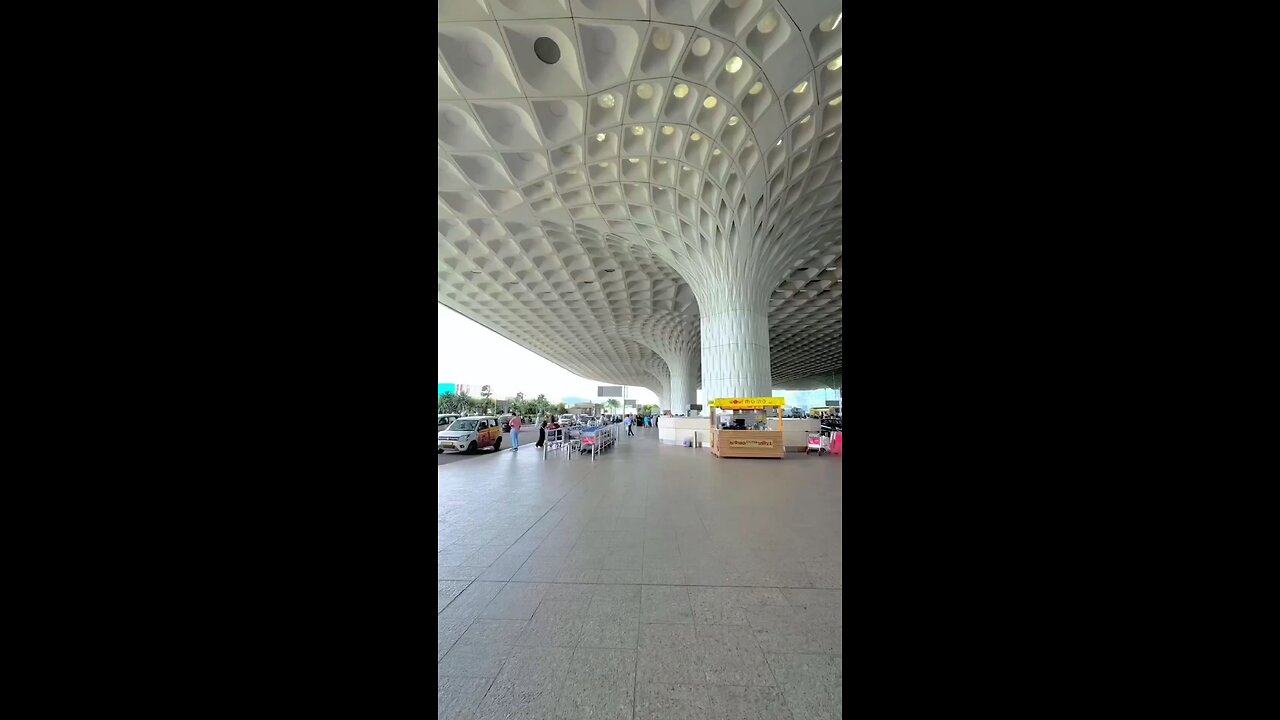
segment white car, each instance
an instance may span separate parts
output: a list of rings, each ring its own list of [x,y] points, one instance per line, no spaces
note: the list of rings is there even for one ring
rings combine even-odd
[[[445,430],[438,433],[438,455],[447,450],[456,450],[470,453],[485,447],[492,447],[495,451],[500,450],[502,441],[501,425],[497,418],[492,416],[473,416],[460,418],[454,422]]]
[[[461,417],[459,414],[438,414],[438,434],[446,429],[455,421]]]

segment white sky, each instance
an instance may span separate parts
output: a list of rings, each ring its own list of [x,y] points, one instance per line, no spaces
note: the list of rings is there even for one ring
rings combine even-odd
[[[438,303],[438,383],[455,383],[473,386],[472,394],[478,395],[481,385],[489,384],[496,398],[514,397],[517,392],[523,392],[528,400],[544,393],[550,402],[559,402],[570,396],[597,402],[597,386],[613,384],[576,375],[533,352]],[[636,398],[639,404],[658,404],[657,395],[644,388],[626,386],[626,399]]]

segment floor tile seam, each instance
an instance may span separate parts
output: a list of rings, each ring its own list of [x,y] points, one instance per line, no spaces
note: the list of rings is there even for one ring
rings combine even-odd
[[[766,585],[722,585],[700,584],[680,584],[643,582],[635,583],[572,582],[545,581],[529,580],[523,581],[511,580],[506,583],[533,584],[586,585],[640,585],[650,587],[718,588],[735,589],[818,590],[842,590],[843,588],[835,588],[800,586]],[[800,607],[792,604],[788,601],[787,606]]]
[[[769,653],[764,651],[763,647],[760,647],[771,676],[780,693],[783,697],[784,705],[790,714],[795,715],[797,711],[792,706],[790,702],[787,698],[787,694],[778,677],[778,673],[774,669],[769,659]]]
[[[445,607],[440,609],[437,614],[438,618],[442,612],[450,607],[457,599],[459,597],[467,591],[474,583],[478,581],[479,575],[477,577],[469,581],[467,581],[467,585],[445,605]],[[475,617],[471,620],[474,621]],[[470,626],[468,623],[468,628]],[[487,602],[486,605],[487,608]]]
[[[485,691],[475,705],[471,710],[473,717],[480,706],[491,691],[496,683],[497,678],[505,667],[506,659],[504,658],[501,663],[497,672],[490,680],[490,682]]]
[[[530,525],[512,545],[521,540],[526,536],[533,527],[555,509],[572,491],[576,485],[572,485],[566,489],[565,493],[558,498],[542,515]],[[565,518],[561,518],[561,520],[554,524],[548,534],[548,535],[556,529]],[[547,538],[543,537],[534,548],[534,552]],[[528,562],[529,558],[526,558],[525,562],[521,564],[521,569]],[[517,568],[516,572],[518,573],[520,568]],[[532,556],[531,552],[530,559]]]
[[[456,647],[458,643],[478,618],[472,617],[467,623],[464,629],[453,642],[451,642],[448,650],[441,657],[437,664],[439,665],[448,654]]]

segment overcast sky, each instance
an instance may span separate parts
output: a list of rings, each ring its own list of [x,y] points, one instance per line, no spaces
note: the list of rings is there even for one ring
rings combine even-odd
[[[567,396],[597,401],[597,386],[610,384],[603,381],[580,377],[438,303],[438,383],[455,383],[473,386],[472,393],[478,395],[481,385],[490,384],[495,397],[514,397],[517,392],[523,392],[528,399],[536,398],[538,394],[545,394],[550,401],[559,402]],[[625,393],[628,399],[635,398],[642,404],[658,404],[658,397],[647,389],[628,386]]]

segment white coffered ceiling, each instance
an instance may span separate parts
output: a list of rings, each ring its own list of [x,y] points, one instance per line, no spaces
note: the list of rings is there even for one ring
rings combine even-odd
[[[842,369],[842,20],[838,1],[817,0],[441,0],[438,12],[438,301],[584,377],[665,389],[664,365],[691,346],[697,368],[699,294],[714,292],[705,271],[737,263],[751,271],[734,274],[771,292],[768,309],[772,381],[779,386]]]

